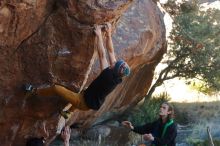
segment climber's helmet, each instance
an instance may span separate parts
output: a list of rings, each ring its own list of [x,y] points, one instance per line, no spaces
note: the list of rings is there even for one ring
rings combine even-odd
[[[116,74],[122,77],[125,76],[129,76],[130,72],[130,68],[128,64],[123,60],[119,60],[115,63],[114,70],[115,74]]]

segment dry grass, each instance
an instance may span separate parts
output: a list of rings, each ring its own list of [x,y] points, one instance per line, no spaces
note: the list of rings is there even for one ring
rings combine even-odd
[[[184,117],[181,116],[186,116],[188,122],[191,123],[196,123],[202,121],[214,121],[219,119],[220,121],[220,101],[215,101],[217,102],[206,102],[188,103],[173,103],[176,109],[176,118],[179,123],[182,123],[185,122],[180,120]]]
[[[217,102],[208,102],[188,103],[173,103],[176,109],[176,119],[178,123],[191,125],[192,129],[192,134],[188,136],[187,140],[192,143],[198,143],[198,141],[203,141],[207,139],[208,138],[207,131],[207,127],[210,127],[212,137],[217,140],[220,140],[220,124],[219,126],[220,120],[220,101],[215,101]],[[219,143],[218,145],[216,141],[216,145],[219,146]]]

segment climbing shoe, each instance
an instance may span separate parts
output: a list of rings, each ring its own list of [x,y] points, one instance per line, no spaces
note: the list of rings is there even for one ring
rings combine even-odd
[[[27,93],[32,93],[34,89],[32,85],[30,84],[24,84],[22,87],[23,90]]]
[[[68,111],[60,111],[60,115],[64,117],[66,119],[68,119],[70,117],[71,113]]]
[[[25,92],[26,96],[32,96],[36,95],[36,92],[37,88],[34,88],[33,85],[29,84],[26,84],[22,85],[22,90]]]

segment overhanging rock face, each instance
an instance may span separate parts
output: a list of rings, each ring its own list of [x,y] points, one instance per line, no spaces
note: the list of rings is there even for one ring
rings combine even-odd
[[[0,127],[1,131],[0,136],[0,140],[1,146],[23,146],[27,138],[31,136],[39,137],[48,135],[48,143],[53,139],[59,129],[58,123],[60,119],[59,111],[65,107],[67,103],[58,97],[43,98],[41,97],[31,97],[25,96],[21,89],[21,85],[28,82],[38,87],[46,86],[55,83],[61,84],[77,92],[82,90],[88,86],[91,82],[100,73],[97,57],[95,38],[93,31],[94,24],[102,24],[109,21],[114,27],[113,39],[115,50],[117,57],[126,60],[131,67],[132,71],[131,75],[122,82],[107,98],[104,104],[99,111],[92,111],[84,112],[76,111],[69,123],[80,121],[86,126],[90,125],[103,114],[114,109],[116,112],[122,112],[129,107],[135,105],[147,92],[151,84],[155,67],[158,64],[166,50],[165,29],[162,18],[162,14],[155,4],[150,0],[119,0],[115,1],[109,0],[102,1],[98,0],[56,0],[14,1],[8,2],[4,0],[0,2]],[[47,134],[44,128],[46,128]]]

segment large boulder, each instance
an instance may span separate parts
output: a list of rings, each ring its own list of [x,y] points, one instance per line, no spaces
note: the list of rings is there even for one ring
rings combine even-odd
[[[115,50],[117,57],[126,60],[131,67],[132,71],[131,75],[124,80],[107,98],[104,104],[99,111],[91,111],[84,112],[78,111],[74,112],[73,117],[67,122],[70,124],[81,121],[83,129],[89,126],[107,112],[113,110],[119,113],[134,105],[141,100],[148,90],[152,81],[155,67],[160,61],[166,50],[165,29],[161,12],[155,3],[150,0],[106,0],[102,1],[98,0],[29,0],[18,1],[12,0],[9,2],[5,0],[0,2],[0,127],[1,131],[0,136],[0,140],[1,146],[23,146],[27,138],[31,136],[37,137],[48,136],[48,144],[52,141],[62,127],[62,119],[58,112],[67,106],[67,102],[58,97],[53,97],[47,98],[26,96],[21,89],[21,85],[25,83],[31,83],[35,86],[40,87],[46,86],[55,83],[61,84],[77,92],[81,91],[89,85],[98,75],[100,71],[97,56],[95,37],[93,32],[94,24],[102,24],[109,21],[114,27],[113,39]]]

